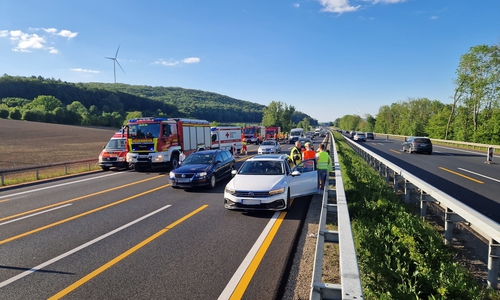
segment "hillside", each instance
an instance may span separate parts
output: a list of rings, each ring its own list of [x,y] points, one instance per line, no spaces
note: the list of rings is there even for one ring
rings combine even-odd
[[[0,169],[32,165],[38,165],[95,158],[97,160],[100,152],[117,129],[107,129],[77,126],[52,124],[26,121],[2,119],[0,117],[0,152],[2,156],[0,159]]]

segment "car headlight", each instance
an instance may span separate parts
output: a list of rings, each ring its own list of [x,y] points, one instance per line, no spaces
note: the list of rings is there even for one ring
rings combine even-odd
[[[195,177],[206,177],[207,176],[207,172],[198,172],[200,173],[196,173]]]
[[[226,192],[232,195],[235,195],[236,193],[235,189],[228,188],[226,185],[225,189],[225,193]]]
[[[169,174],[169,178],[172,179],[176,178],[175,177],[175,173],[171,171]]]
[[[285,187],[269,191],[269,194],[272,195],[280,194],[285,192],[285,188],[283,188]]]

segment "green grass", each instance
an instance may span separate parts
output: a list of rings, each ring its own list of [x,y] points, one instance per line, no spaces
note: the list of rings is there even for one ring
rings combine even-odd
[[[102,170],[97,164],[75,164],[73,165],[52,167],[41,170],[35,171],[24,171],[19,173],[7,174],[3,174],[3,186],[8,186],[31,182],[39,180],[43,180],[55,178],[70,175],[82,173],[91,171]]]

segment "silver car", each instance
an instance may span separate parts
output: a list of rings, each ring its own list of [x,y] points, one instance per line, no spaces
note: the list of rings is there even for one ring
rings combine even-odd
[[[275,140],[266,140],[262,142],[258,149],[258,154],[272,154],[281,153],[281,147],[280,143]]]

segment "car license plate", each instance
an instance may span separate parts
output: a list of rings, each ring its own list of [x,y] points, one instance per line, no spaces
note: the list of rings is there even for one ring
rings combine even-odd
[[[180,178],[176,180],[178,181],[176,182],[181,183],[185,183],[189,182],[189,178]]]
[[[110,166],[109,167],[114,166],[111,164],[104,164],[105,168],[106,167]]]
[[[243,199],[242,202],[242,204],[247,205],[259,205],[261,204],[260,200],[248,199]]]

